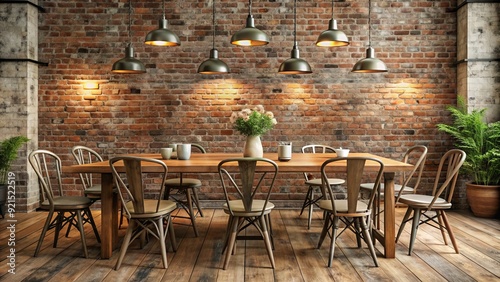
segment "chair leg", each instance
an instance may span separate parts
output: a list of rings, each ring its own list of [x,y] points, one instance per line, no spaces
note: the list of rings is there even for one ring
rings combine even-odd
[[[451,241],[456,253],[459,254],[458,246],[455,239],[451,226],[452,225],[450,225],[445,212],[443,211],[441,211],[441,215],[449,235]]]
[[[402,232],[403,231],[406,224],[411,214],[412,210],[409,206],[405,214],[397,234],[395,242],[397,243]]]
[[[168,236],[169,236],[173,251],[174,252],[178,251],[177,250],[177,245],[174,228],[172,220],[170,213],[167,218],[167,222],[166,222],[168,230]]]
[[[353,218],[354,223],[354,227],[356,231],[356,240],[358,248],[361,248],[361,237],[360,235],[362,230],[360,226],[360,218]]]
[[[259,218],[262,230],[263,236],[263,237],[268,255],[269,258],[273,269],[275,269],[275,263],[273,253],[273,249],[268,230],[266,221],[262,215],[260,218]]]
[[[163,218],[159,218],[157,222],[158,226],[159,240],[160,245],[160,249],[162,257],[163,266],[166,270],[168,268],[168,264],[166,250],[166,245],[165,241],[166,237],[165,236],[165,232],[163,224]]]
[[[238,231],[239,219],[238,217],[234,217],[231,221],[231,225],[229,229],[230,234],[229,235],[228,239],[228,244],[225,251],[226,251],[225,261],[224,262],[223,269],[226,270],[228,266],[232,252],[233,251]]]
[[[366,243],[368,246],[369,250],[374,262],[375,266],[379,267],[378,266],[378,262],[375,250],[371,236],[369,229],[369,228],[363,218],[360,218],[360,221],[364,239]]]
[[[100,244],[101,242],[100,237],[91,212],[90,208],[86,209],[85,208],[85,213],[87,217],[87,218],[93,229],[94,233],[96,237],[96,239]]]
[[[39,252],[45,236],[48,229],[52,220],[53,214],[54,213],[53,211],[49,211],[48,215],[43,228],[35,250],[34,257],[38,257],[37,256]]]
[[[335,243],[337,235],[338,225],[338,217],[333,217],[332,222],[332,234],[329,253],[328,267],[331,267],[332,265],[333,259],[334,257]]]
[[[438,220],[438,225],[441,232],[442,237],[445,244],[446,245],[448,245],[448,241],[446,237],[445,230],[446,229],[442,218],[441,216],[441,212],[440,210],[436,210],[436,216]]]
[[[60,231],[62,228],[62,223],[64,219],[64,212],[58,212],[56,221],[54,239],[53,248],[55,248],[57,247],[58,239]],[[71,223],[73,222],[69,221],[69,225],[71,225]]]
[[[414,211],[413,218],[411,235],[410,239],[409,252],[410,257],[411,255],[411,254],[413,250],[414,242],[415,242],[416,236],[420,222],[421,210],[417,208],[415,208]]]
[[[309,186],[307,191],[306,196],[304,200],[303,207],[302,205],[301,211],[299,215],[302,215],[305,208],[308,207],[311,200],[312,199],[311,194],[312,190],[312,186]]]
[[[203,210],[202,212],[201,206],[199,200],[197,189],[198,188],[191,188],[193,193],[192,192],[194,202],[201,217],[204,217]]]
[[[88,258],[88,252],[86,244],[85,235],[85,231],[83,227],[83,223],[82,214],[83,210],[78,210],[76,216],[77,216],[78,228],[80,232],[80,235],[82,243],[82,247],[84,254],[85,258]]]
[[[135,222],[134,220],[130,220],[129,223],[129,225],[127,229],[125,237],[124,237],[120,251],[119,257],[115,266],[115,270],[118,270],[120,267],[124,257],[126,253],[131,240],[132,234],[135,228]]]
[[[323,227],[320,236],[317,248],[321,248],[321,246],[325,238],[327,233],[328,233],[331,218],[331,214],[329,213],[328,212],[325,218]]]
[[[199,235],[196,224],[196,213],[194,212],[193,205],[192,196],[192,192],[190,188],[186,189],[186,198],[188,206],[188,210],[194,232],[196,237],[200,236]]]

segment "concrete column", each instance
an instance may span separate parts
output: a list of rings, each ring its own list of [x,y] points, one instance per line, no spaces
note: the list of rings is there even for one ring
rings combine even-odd
[[[36,176],[30,167],[27,158],[28,153],[37,147],[38,139],[38,27],[38,12],[37,1],[30,3],[12,3],[8,1],[0,3],[0,124],[1,131],[0,140],[19,135],[24,135],[31,139],[28,145],[23,147],[16,162],[11,169],[16,175],[16,211],[21,212],[34,210],[38,205],[38,184]]]
[[[464,98],[467,104],[468,110],[487,108],[486,116],[488,121],[492,122],[500,120],[500,2],[488,0],[463,0],[458,2],[457,20],[458,24],[457,31],[457,91],[458,95]]]

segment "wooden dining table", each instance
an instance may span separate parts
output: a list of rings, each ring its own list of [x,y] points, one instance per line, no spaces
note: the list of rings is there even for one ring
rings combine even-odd
[[[113,192],[113,179],[108,160],[89,164],[64,166],[63,173],[92,173],[101,174],[101,183],[102,187],[101,198],[102,221],[101,228],[101,258],[106,259],[111,258],[113,249],[118,247],[118,199],[117,194]],[[384,194],[384,219],[382,229],[374,228],[374,237],[384,246],[384,254],[386,258],[395,258],[395,207],[394,184],[395,172],[411,171],[414,165],[368,153],[350,153],[349,156],[378,158],[384,163],[384,184],[386,188]],[[192,154],[190,160],[181,160],[175,159],[163,160],[167,165],[169,173],[218,173],[218,165],[221,160],[230,158],[241,157],[242,153],[208,153],[204,154]],[[314,154],[293,153],[291,160],[285,162],[279,161],[277,153],[265,153],[264,157],[277,162],[279,167],[279,173],[288,173],[319,172],[324,161],[330,158],[336,157],[336,153]],[[144,172],[160,172],[160,166],[152,164],[141,167]],[[347,163],[340,162],[329,168],[333,171],[345,172]],[[162,159],[159,154],[132,154],[130,155],[149,158]],[[368,161],[366,165],[366,171],[374,171],[378,168],[372,163]],[[116,163],[118,170],[123,169],[123,164]],[[265,165],[256,169],[266,170]]]

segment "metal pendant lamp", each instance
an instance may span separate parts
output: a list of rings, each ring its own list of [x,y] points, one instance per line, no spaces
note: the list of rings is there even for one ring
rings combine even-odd
[[[291,52],[291,58],[286,60],[280,65],[278,73],[283,74],[308,74],[312,73],[310,65],[304,59],[300,59],[296,36],[297,31],[296,24],[296,0],[294,2],[294,43],[293,48]]]
[[[210,51],[210,58],[201,63],[198,69],[198,73],[205,74],[226,74],[230,72],[230,70],[226,63],[219,59],[218,58],[218,52],[215,46],[215,0],[213,0],[213,14],[212,25],[213,29],[212,48]]]
[[[115,62],[112,67],[112,73],[125,74],[136,74],[145,73],[146,69],[144,65],[141,61],[134,58],[134,51],[131,45],[131,13],[132,11],[131,0],[129,0],[129,17],[128,32],[128,36],[129,42],[125,50],[125,57]]]
[[[239,46],[260,46],[268,44],[270,40],[267,34],[260,30],[255,27],[255,23],[253,15],[251,13],[252,2],[253,1],[249,0],[249,12],[248,16],[246,20],[246,27],[234,33],[231,39],[231,44]]]
[[[316,45],[322,47],[330,47],[345,46],[349,45],[348,39],[345,33],[337,29],[337,22],[334,18],[334,0],[332,0],[332,17],[329,21],[329,26],[328,30],[323,31],[319,36],[317,40]]]
[[[371,46],[371,0],[369,2],[369,16],[368,14],[369,19],[368,23],[369,27],[369,45],[366,51],[366,58],[360,60],[353,66],[352,72],[359,73],[374,73],[387,72],[388,70],[386,64],[381,60],[376,58],[374,50]]]
[[[163,0],[162,6],[163,14],[162,18],[159,21],[159,28],[148,33],[145,38],[145,44],[156,46],[177,46],[181,45],[179,37],[173,32],[167,28],[168,22],[165,17],[165,0]]]

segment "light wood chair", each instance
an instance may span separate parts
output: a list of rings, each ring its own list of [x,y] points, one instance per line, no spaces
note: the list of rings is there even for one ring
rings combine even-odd
[[[452,149],[445,153],[441,159],[437,171],[431,195],[417,194],[403,194],[401,189],[397,196],[397,201],[407,205],[408,207],[401,224],[396,239],[396,243],[404,230],[406,222],[412,221],[412,227],[408,254],[411,255],[416,237],[419,224],[429,224],[440,229],[444,241],[447,246],[447,240],[445,236],[445,230],[447,231],[456,253],[459,253],[458,247],[446,215],[445,210],[452,208],[452,199],[454,192],[459,171],[466,157],[466,153],[458,149]],[[413,218],[409,217],[413,212]]]
[[[410,171],[401,173],[398,182],[394,184],[394,195],[398,195],[398,193],[407,194],[415,194],[419,186],[428,151],[427,147],[420,145],[416,145],[409,148],[405,153],[401,162],[413,164],[414,168]],[[384,183],[380,183],[380,185],[374,206],[374,212],[373,219],[377,228],[380,229],[380,225],[381,201],[383,200],[385,188]],[[362,183],[361,188],[366,190],[371,193],[374,187],[374,183]]]
[[[226,201],[223,207],[225,213],[229,214],[228,226],[223,251],[226,252],[223,269],[227,269],[231,255],[236,252],[236,239],[263,239],[273,270],[275,267],[275,263],[273,253],[272,232],[270,214],[275,205],[269,201],[270,196],[278,171],[278,166],[274,161],[263,158],[234,158],[224,160],[219,163],[218,169]],[[260,236],[238,236],[238,233],[253,225],[259,233]],[[256,169],[258,164],[266,164],[266,171],[259,171]],[[238,168],[235,168],[236,163]]]
[[[300,216],[307,207],[308,209],[308,229],[310,229],[312,218],[313,210],[314,206],[318,206],[317,202],[323,198],[323,196],[326,191],[319,191],[321,187],[321,177],[319,176],[315,177],[312,173],[304,173],[305,183],[308,187],[308,189],[300,214]],[[335,153],[334,148],[329,146],[321,145],[314,145],[307,145],[302,147],[302,153]],[[330,178],[329,181],[330,185],[340,185],[345,183],[345,179],[334,178]],[[315,194],[319,192],[319,194],[316,198]]]
[[[62,188],[61,159],[51,151],[45,150],[35,150],[28,155],[29,163],[37,175],[40,187],[40,209],[49,211],[34,254],[35,258],[39,252],[47,231],[55,227],[53,248],[57,247],[60,230],[68,224],[68,232],[71,225],[79,229],[84,256],[88,259],[88,252],[85,237],[84,223],[90,223],[98,242],[100,242],[100,238],[90,210],[92,202],[88,197],[82,196],[65,196]],[[53,219],[54,213],[57,216]],[[65,216],[67,212],[70,216]],[[66,236],[70,235],[67,232]]]
[[[384,166],[380,160],[373,158],[351,157],[345,158],[334,158],[326,160],[323,164],[321,168],[322,181],[324,189],[328,192],[329,199],[319,200],[319,206],[326,214],[325,220],[318,244],[318,249],[320,248],[327,234],[331,237],[328,267],[331,267],[334,255],[335,243],[336,237],[344,232],[344,230],[349,229],[355,233],[357,237],[358,248],[361,248],[361,238],[367,244],[375,265],[378,266],[377,258],[371,236],[371,221],[372,207],[381,179]],[[347,198],[339,200],[335,199],[334,194],[328,182],[328,167],[337,162],[347,162],[346,182],[347,188]],[[366,162],[373,162],[379,164],[379,168],[376,172],[374,191],[367,200],[360,199],[360,185],[363,177],[366,177],[368,173],[364,171]],[[343,232],[338,233],[339,221],[342,221],[345,225]]]
[[[177,208],[176,203],[170,200],[164,200],[163,197],[168,169],[164,162],[160,160],[145,158],[128,156],[114,157],[109,161],[125,215],[129,220],[129,224],[121,248],[118,260],[115,267],[115,271],[119,269],[122,263],[124,257],[131,242],[138,238],[142,240],[146,234],[150,234],[159,240],[163,265],[165,269],[168,267],[167,258],[166,239],[169,235],[174,252],[177,248],[174,230],[171,219],[171,212]],[[147,187],[152,190],[158,187],[159,195],[156,199],[146,199],[144,193],[145,187],[144,180],[146,177],[141,168],[141,163],[153,163],[158,165],[160,169],[159,181],[152,181],[152,186],[159,186],[157,187]],[[125,169],[125,173],[120,173],[116,168],[116,162],[123,162]]]
[[[203,212],[200,205],[198,194],[197,190],[201,189],[202,183],[199,179],[194,178],[190,178],[184,177],[183,173],[179,173],[179,177],[167,179],[165,183],[167,189],[166,192],[165,199],[171,199],[178,203],[186,212],[191,222],[195,236],[198,237],[199,233],[196,224],[196,218],[198,213],[203,218]],[[202,153],[206,153],[205,148],[198,144],[191,144],[191,148],[195,148]],[[176,193],[172,193],[173,189],[178,191]],[[196,206],[197,211],[196,213],[193,206]]]

